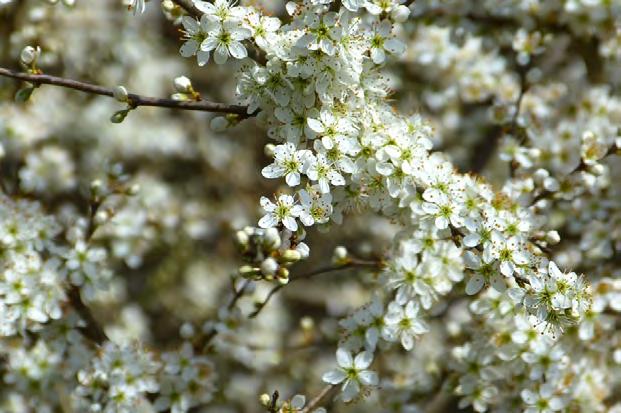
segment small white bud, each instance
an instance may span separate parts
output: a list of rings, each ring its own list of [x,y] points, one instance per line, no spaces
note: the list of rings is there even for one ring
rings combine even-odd
[[[63,0],[63,4],[68,7],[72,7],[76,5],[75,4],[76,0]]]
[[[311,330],[314,326],[315,324],[313,318],[312,318],[308,316],[304,316],[300,321],[300,325],[303,330]]]
[[[542,183],[545,178],[549,177],[549,173],[546,169],[540,168],[534,172],[533,177],[534,178],[536,182],[540,183],[541,181]]]
[[[293,249],[289,249],[285,251],[284,252],[281,257],[286,262],[296,262],[302,259],[302,254],[298,251]]]
[[[251,277],[257,275],[258,275],[259,270],[249,265],[244,265],[238,268],[238,270],[240,275],[245,278]]]
[[[98,226],[103,224],[109,220],[110,216],[109,212],[105,210],[101,210],[99,211],[98,211],[94,218],[95,224],[99,225]]]
[[[560,186],[559,181],[552,177],[548,177],[543,180],[543,185],[544,189],[551,192],[555,192],[559,190]]]
[[[591,165],[589,168],[589,170],[593,175],[598,176],[602,176],[605,172],[606,169],[604,165],[598,163],[598,164]]]
[[[31,46],[27,46],[21,51],[20,58],[21,62],[26,65],[30,65],[35,62],[40,55],[40,53],[41,49],[39,47],[35,48]]]
[[[269,257],[264,260],[263,261],[260,266],[261,272],[264,276],[274,275],[278,269],[279,265],[277,261],[273,258]]]
[[[6,154],[6,152],[3,145],[2,144],[1,142],[0,145],[0,159],[4,158],[4,157]]]
[[[120,86],[116,86],[113,90],[113,96],[117,101],[122,102],[127,102],[128,100],[128,93],[127,89],[123,86],[118,85]]]
[[[410,11],[408,7],[404,5],[400,5],[395,8],[394,8],[391,13],[392,20],[398,23],[402,23],[406,21],[409,17]]]
[[[266,144],[264,148],[264,153],[267,157],[272,158],[274,157],[275,145],[270,143],[268,144]]]
[[[174,2],[171,0],[166,0],[162,1],[162,9],[167,12],[172,12],[175,6]]]
[[[337,246],[334,251],[332,261],[336,264],[342,265],[346,263],[348,258],[348,253],[347,249],[343,246]]]
[[[548,243],[552,245],[554,245],[560,242],[560,236],[558,232],[558,231],[553,230],[547,232],[545,238]]]
[[[99,192],[99,190],[103,187],[103,183],[100,179],[96,179],[92,181],[90,185],[91,191],[95,192]]]
[[[180,329],[180,334],[182,338],[187,339],[191,338],[195,335],[195,331],[194,326],[190,323],[185,322],[187,323],[183,323]]]
[[[265,393],[264,393],[262,394],[261,394],[259,399],[262,406],[267,407],[271,404],[271,398],[269,394]]]
[[[179,76],[174,79],[174,86],[177,92],[182,93],[191,93],[192,89],[192,85],[190,79],[185,76]]]
[[[140,185],[138,184],[132,184],[126,191],[126,193],[129,195],[133,195],[131,196],[138,194],[138,193],[140,190]]]
[[[279,248],[281,244],[281,240],[279,232],[276,228],[269,228],[265,230],[264,239],[264,243],[265,247],[269,249],[274,250]]]
[[[216,116],[218,117],[215,117],[211,120],[210,125],[211,129],[215,132],[221,132],[225,130],[229,126],[229,122],[228,121],[225,117],[221,116]]]
[[[235,233],[235,241],[238,245],[239,246],[245,248],[247,247],[249,242],[249,237],[248,235],[245,231],[241,230]]]

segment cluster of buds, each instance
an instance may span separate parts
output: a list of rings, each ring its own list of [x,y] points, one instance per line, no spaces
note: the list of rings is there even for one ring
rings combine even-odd
[[[180,101],[196,100],[197,101],[201,99],[200,94],[194,90],[191,81],[188,77],[184,76],[179,76],[174,79],[173,84],[176,91],[171,97],[172,99]]]
[[[280,232],[275,228],[264,229],[251,227],[247,227],[235,233],[235,241],[246,263],[238,269],[241,276],[248,279],[269,281],[276,280],[285,285],[289,280],[289,272],[288,267],[297,262],[308,257],[308,247],[301,241],[305,234],[292,234],[287,230]]]

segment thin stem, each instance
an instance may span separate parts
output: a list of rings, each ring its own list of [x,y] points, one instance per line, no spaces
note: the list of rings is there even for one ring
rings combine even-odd
[[[195,351],[202,352],[205,347],[213,340],[218,333],[217,329],[213,329],[208,333],[199,337],[194,344]],[[230,299],[226,307],[228,310],[232,310],[237,302],[244,294],[246,289],[249,285],[251,281],[249,280],[245,280],[242,285],[234,294]]]
[[[202,100],[194,101],[178,101],[173,99],[152,97],[129,93],[128,96],[128,104],[132,107],[144,106],[161,107],[186,110],[236,114],[243,118],[253,117],[257,113],[247,114],[247,107],[242,105],[232,105]],[[0,67],[0,76],[8,77],[29,82],[36,86],[45,84],[72,89],[91,94],[113,97],[114,94],[113,89],[80,81],[49,75],[24,73]]]
[[[571,171],[566,175],[564,179],[567,180],[571,176],[572,176],[576,173],[587,170],[588,166],[581,160],[579,164]],[[531,206],[537,203],[537,202],[554,194],[555,192],[550,191],[544,190],[534,197],[531,203]],[[606,153],[601,159],[602,160],[613,154],[616,154],[619,149],[614,143]]]
[[[317,406],[322,400],[325,397],[334,389],[336,388],[336,385],[332,384],[328,384],[321,390],[319,394],[312,399],[310,401],[306,407],[299,412],[302,413],[309,413],[314,409],[317,407]]]
[[[350,261],[342,265],[334,266],[335,265],[322,267],[304,274],[291,278],[287,284],[280,284],[271,289],[263,302],[257,304],[256,310],[249,314],[248,318],[253,318],[257,317],[273,296],[287,285],[299,280],[311,278],[318,275],[350,268],[361,267],[381,268],[383,265],[382,261],[369,261],[354,259],[350,259]]]
[[[66,291],[72,306],[86,324],[86,326],[78,329],[84,336],[96,343],[100,345],[109,340],[103,329],[94,317],[88,307],[84,303],[81,298],[79,286],[72,286]]]
[[[183,9],[190,15],[198,19],[200,19],[200,18],[203,14],[194,4],[192,0],[172,0],[175,4]]]

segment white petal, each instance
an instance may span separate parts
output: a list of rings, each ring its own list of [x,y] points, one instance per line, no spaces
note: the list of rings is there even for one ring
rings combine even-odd
[[[269,228],[274,227],[278,224],[278,220],[275,215],[271,214],[267,214],[261,218],[258,223],[259,227],[264,228]]]
[[[333,370],[326,373],[322,376],[322,380],[325,382],[332,384],[337,384],[342,382],[346,378],[346,374],[341,370]]]
[[[351,368],[353,365],[353,360],[350,352],[346,350],[343,348],[338,348],[336,354],[336,356],[337,362],[340,367],[347,368]]]
[[[472,295],[476,294],[480,291],[484,284],[484,279],[481,275],[477,274],[475,274],[468,282],[465,289],[467,295]]]
[[[360,371],[359,376],[358,376],[362,384],[369,386],[375,386],[379,383],[379,379],[377,373],[372,371],[366,370],[361,372]]]
[[[182,57],[190,57],[194,55],[198,50],[199,46],[199,43],[195,40],[192,39],[185,42],[184,42],[179,51]]]
[[[359,354],[358,354],[354,360],[354,365],[356,369],[361,370],[365,369],[370,366],[373,360],[373,354],[369,352],[365,351],[364,351]]]
[[[247,51],[243,44],[239,42],[233,41],[229,46],[229,50],[232,56],[237,59],[242,59],[246,57],[247,57]]]
[[[214,56],[214,61],[218,64],[224,64],[228,60],[229,52],[227,47],[221,44],[215,49]]]
[[[286,217],[282,219],[282,221],[283,225],[288,229],[292,231],[296,231],[298,228],[297,222],[296,222],[295,218],[291,217]]]

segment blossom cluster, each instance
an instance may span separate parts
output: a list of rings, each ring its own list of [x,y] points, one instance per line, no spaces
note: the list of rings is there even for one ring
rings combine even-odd
[[[620,385],[621,336],[614,330],[621,312],[618,255],[621,248],[621,211],[617,186],[621,171],[609,158],[621,152],[619,87],[621,8],[616,2],[569,0],[496,2],[492,1],[304,0],[262,5],[225,0],[161,1],[162,14],[179,29],[179,39],[149,42],[155,1],[127,0],[118,12],[133,11],[121,30],[113,32],[109,54],[97,52],[98,37],[78,41],[62,22],[83,6],[66,0],[67,8],[45,8],[0,1],[25,24],[0,43],[18,51],[20,65],[32,76],[75,57],[77,64],[66,69],[107,83],[121,78],[156,95],[174,91],[164,106],[183,108],[210,99],[197,91],[207,84],[215,86],[209,97],[226,96],[247,108],[209,119],[213,132],[204,140],[206,120],[198,115],[155,115],[133,104],[124,85],[102,93],[116,98],[111,105],[72,98],[36,83],[16,93],[22,104],[0,104],[0,367],[5,388],[0,391],[0,410],[131,412],[141,410],[184,412],[203,407],[208,411],[325,412],[353,402],[361,412],[449,411],[454,408],[501,412],[615,411],[614,389]],[[105,59],[122,62],[92,74],[91,61]],[[65,51],[48,31],[75,40],[76,47]],[[303,268],[333,253],[332,263],[306,272]],[[115,16],[108,6],[94,5],[83,12]],[[229,253],[222,239],[232,232],[236,253]],[[256,145],[232,139],[238,135],[258,136]],[[299,391],[326,384],[317,397]],[[345,274],[322,281],[314,277],[337,271]],[[114,110],[113,125],[98,126]],[[175,45],[182,60],[165,55]],[[262,146],[266,160],[257,161],[255,151]],[[212,74],[228,79],[216,86]],[[62,115],[61,106],[81,116]]]

